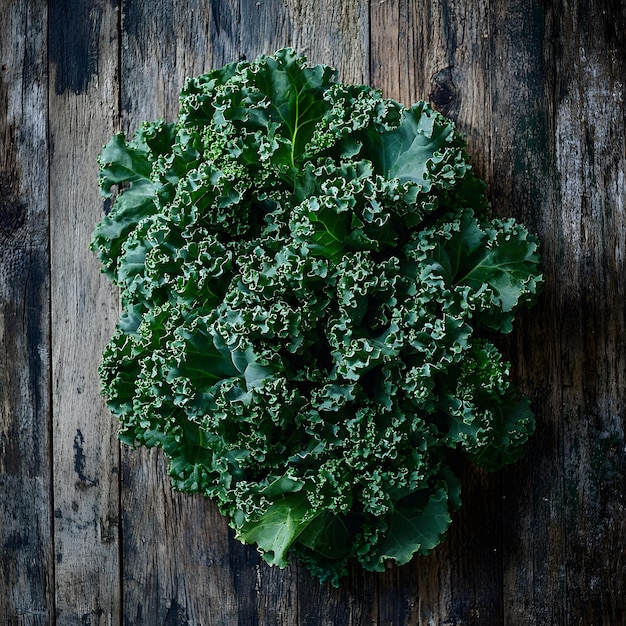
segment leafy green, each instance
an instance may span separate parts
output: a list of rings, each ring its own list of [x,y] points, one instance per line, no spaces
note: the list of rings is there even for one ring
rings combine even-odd
[[[373,551],[368,567],[377,571],[384,571],[386,561],[390,559],[401,565],[409,562],[414,554],[429,554],[441,541],[451,521],[447,493],[445,487],[440,487],[436,491],[423,493],[418,492],[400,501],[393,512],[389,522],[389,528],[385,540],[379,548]]]
[[[305,494],[295,494],[284,497],[270,505],[264,513],[257,519],[244,523],[237,528],[237,538],[246,543],[256,543],[269,564],[283,567],[287,565],[286,555],[289,549],[296,539],[308,526],[314,513],[311,509]]]
[[[256,544],[266,562],[283,567],[295,556],[322,580],[337,584],[352,559],[374,572],[431,551],[441,542],[460,502],[460,486],[449,465],[461,454],[490,471],[518,459],[535,423],[528,401],[511,384],[509,366],[494,343],[496,334],[510,332],[516,311],[533,303],[542,285],[537,240],[514,220],[489,218],[484,185],[473,173],[462,139],[451,122],[422,102],[407,109],[368,87],[339,84],[331,67],[310,64],[289,48],[251,62],[239,62],[186,81],[176,123],[146,122],[129,140],[119,133],[104,147],[99,163],[102,194],[113,201],[111,210],[96,227],[92,243],[107,275],[120,287],[123,310],[118,327],[103,356],[100,375],[108,406],[121,422],[120,438],[127,444],[163,448],[174,488],[214,498],[242,542]]]

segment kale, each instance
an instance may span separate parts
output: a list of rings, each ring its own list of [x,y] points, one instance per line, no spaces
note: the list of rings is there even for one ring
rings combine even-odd
[[[121,422],[120,438],[127,444],[163,448],[174,488],[213,498],[243,543],[255,543],[266,562],[283,567],[294,554],[320,578],[336,584],[352,558],[368,570],[383,571],[388,560],[402,564],[440,544],[460,501],[460,486],[450,463],[460,452],[490,471],[517,460],[535,424],[528,402],[510,383],[510,367],[492,341],[497,334],[510,332],[516,310],[534,302],[541,286],[537,240],[512,219],[490,219],[484,186],[469,164],[464,140],[452,123],[424,102],[406,108],[369,87],[341,84],[330,67],[310,64],[289,48],[251,62],[240,62],[185,81],[177,122],[145,122],[129,141],[119,133],[104,147],[99,163],[102,194],[115,198],[111,212],[96,226],[92,242],[107,275],[121,290],[122,316],[102,360],[100,375],[108,406]]]

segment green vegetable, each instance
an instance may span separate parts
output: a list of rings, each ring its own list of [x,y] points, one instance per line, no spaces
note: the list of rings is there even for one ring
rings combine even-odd
[[[490,219],[483,184],[475,176],[454,125],[422,101],[408,109],[368,87],[336,83],[333,70],[285,50],[188,79],[181,94],[179,121],[145,123],[130,140],[118,133],[100,156],[100,185],[106,198],[117,192],[111,211],[96,227],[92,244],[107,274],[120,289],[123,314],[99,370],[108,406],[121,422],[121,440],[128,444],[161,447],[168,458],[173,487],[213,498],[243,543],[256,543],[266,562],[283,567],[294,554],[320,578],[336,584],[350,559],[381,572],[389,561],[404,564],[415,554],[428,554],[442,539],[460,502],[460,485],[451,468],[461,452],[489,471],[518,459],[535,423],[527,401],[511,386],[509,367],[492,341],[496,334],[509,332],[518,307],[532,304],[541,286],[536,239],[514,220]]]

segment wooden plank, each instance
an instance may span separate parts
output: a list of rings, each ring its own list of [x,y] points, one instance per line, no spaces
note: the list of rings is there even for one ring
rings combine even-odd
[[[212,503],[206,499],[172,492],[162,454],[156,450],[131,450],[124,447],[122,454],[122,496],[124,619],[126,624],[221,624],[255,623],[258,603],[257,574],[259,559],[253,553],[250,561],[231,551],[228,527]],[[137,1],[124,4],[122,20],[121,93],[123,129],[131,133],[142,121],[161,118],[172,120],[178,113],[178,95],[186,76],[194,76],[239,58],[239,2],[215,2],[210,4],[196,0],[186,3]]]
[[[238,606],[232,576],[226,522],[209,502],[200,497],[173,493],[167,476],[163,456],[155,450],[149,452],[137,450],[124,453],[122,515],[124,532],[124,624],[237,624]]]
[[[379,0],[371,3],[371,84],[382,91],[384,96],[396,99],[407,106],[419,100],[425,100],[442,113],[456,122],[460,131],[466,134],[472,161],[480,176],[489,181],[491,174],[490,116],[489,55],[489,3],[481,0],[461,4],[445,0],[429,2],[422,0]]]
[[[552,70],[545,63],[543,56],[544,16],[534,1],[504,2],[493,10],[490,21],[491,60],[489,81],[493,95],[492,122],[493,167],[492,202],[501,215],[513,215],[525,221],[540,237],[547,285],[538,306],[520,317],[510,344],[515,372],[533,401],[538,428],[527,447],[526,459],[502,473],[506,488],[502,504],[504,525],[503,550],[504,624],[569,623],[564,616],[563,535],[563,415],[560,403],[563,386],[563,365],[558,356],[561,323],[557,316],[559,280],[556,276],[565,260],[558,251],[555,236],[561,208],[554,190],[555,174],[552,158],[553,140],[550,117],[550,87],[546,80]]]
[[[533,505],[529,511],[510,511],[514,519],[521,512],[527,525],[539,515],[546,521],[545,528],[534,528],[533,556],[525,598],[512,594],[510,624],[522,613],[527,614],[528,623],[545,623],[549,618],[571,624],[619,624],[626,620],[625,603],[626,564],[616,555],[623,554],[626,518],[624,506],[625,468],[623,419],[626,367],[623,344],[625,322],[623,244],[626,234],[623,205],[625,192],[624,82],[626,78],[623,38],[626,17],[619,3],[606,3],[591,15],[585,2],[563,3],[556,1],[548,6],[543,18],[544,73],[546,98],[533,88],[534,77],[522,74],[522,94],[529,88],[531,102],[516,128],[505,124],[504,132],[515,135],[517,148],[502,157],[515,160],[525,172],[513,194],[531,208],[543,243],[547,281],[543,306],[525,340],[523,365],[542,403],[539,416],[542,430],[536,440],[542,450],[537,463],[528,469],[526,489],[532,489]],[[512,586],[521,573],[511,560]],[[535,115],[547,98],[545,121]],[[530,346],[537,346],[538,360],[529,359]],[[507,73],[501,79],[510,85]]]
[[[49,332],[48,221],[47,65],[46,60],[47,12],[44,3],[4,1],[0,17],[0,194],[0,551],[0,623],[15,625],[48,624],[54,613],[52,590],[54,575],[51,527],[50,468]]]
[[[623,4],[607,2],[591,11],[586,2],[563,3],[554,0],[542,11],[533,3],[502,3],[496,18],[500,30],[501,72],[493,86],[502,93],[496,145],[501,157],[497,175],[499,193],[513,206],[526,208],[543,243],[546,287],[540,308],[527,318],[517,338],[518,365],[536,402],[539,426],[527,464],[510,477],[528,497],[506,510],[506,524],[528,540],[507,541],[505,589],[508,597],[506,624],[624,624],[626,567],[623,561],[626,517],[624,506],[625,479],[624,424],[625,390],[623,244],[626,234],[623,203],[626,144],[624,129],[624,82],[626,78],[623,39],[625,20]],[[519,93],[514,96],[510,87],[515,80]]]
[[[97,188],[97,156],[102,145],[112,133],[118,121],[116,76],[118,55],[118,13],[112,3],[105,0],[87,3],[52,0],[50,4],[50,112],[51,163],[50,167],[52,320],[52,362],[54,513],[54,535],[56,558],[56,611],[58,623],[67,624],[115,624],[121,620],[119,543],[119,449],[114,424],[99,393],[97,370],[103,347],[112,333],[117,316],[117,295],[99,271],[99,263],[88,247],[94,224],[102,217],[103,203]]]
[[[293,0],[287,3],[290,19],[290,30],[285,45],[290,45],[299,52],[307,55],[312,62],[333,66],[338,70],[338,80],[348,83],[361,84],[369,83],[369,13],[366,3],[361,0],[345,0],[341,2],[330,0],[321,0],[313,4],[304,0]]]
[[[371,3],[371,84],[383,90],[383,95],[399,100],[407,106],[418,100],[424,100],[456,122],[458,130],[466,134],[470,156],[479,176],[487,181],[491,180],[491,96],[485,71],[489,53],[489,3],[478,0],[468,3],[456,3],[443,0],[428,2],[421,0],[385,0]],[[428,557],[419,557],[403,569],[416,576],[416,585],[405,590],[405,607],[417,606],[419,610],[407,611],[399,623],[450,624],[499,624],[502,615],[500,481],[498,475],[489,475],[468,464],[460,468],[463,506],[453,517],[453,524],[444,543]]]
[[[178,111],[178,97],[185,78],[189,76],[195,76],[229,62],[239,60],[239,2],[235,0],[222,0],[209,3],[196,0],[180,3],[169,0],[156,4],[147,0],[137,0],[123,3],[122,26],[122,47],[121,96],[122,122],[124,130],[132,132],[141,121],[161,118],[174,119]]]
[[[564,369],[564,386],[560,404],[563,418],[565,521],[566,572],[565,621],[574,624],[626,623],[626,480],[626,448],[624,434],[624,413],[626,409],[626,353],[624,346],[626,319],[624,268],[626,173],[626,104],[626,57],[623,38],[626,32],[626,6],[617,0],[596,5],[592,13],[586,1],[569,3],[555,2],[548,21],[559,44],[552,48],[555,80],[554,121],[556,169],[558,173],[560,210],[555,223],[563,245],[557,293],[556,319],[563,319],[558,341]],[[566,5],[568,10],[566,19],[561,18]]]

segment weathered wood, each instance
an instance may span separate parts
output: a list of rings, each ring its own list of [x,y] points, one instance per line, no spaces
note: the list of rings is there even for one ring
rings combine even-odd
[[[94,225],[102,216],[103,202],[97,187],[97,155],[114,130],[118,119],[116,78],[118,55],[117,49],[118,13],[109,1],[68,3],[53,0],[49,3],[50,113],[51,158],[50,162],[52,362],[54,519],[56,617],[60,624],[112,624],[120,621],[119,504],[119,446],[114,425],[99,393],[97,370],[102,351],[111,334],[118,316],[117,297],[109,282],[100,273],[97,261],[88,246]]]
[[[505,605],[503,619],[506,624],[569,623],[564,614],[565,588],[562,566],[564,560],[563,475],[563,408],[561,401],[563,368],[555,351],[561,327],[555,298],[560,286],[556,274],[566,269],[558,264],[554,236],[562,208],[555,194],[556,174],[553,162],[553,131],[550,116],[553,95],[549,81],[552,71],[544,55],[545,17],[535,2],[504,2],[491,15],[492,62],[489,79],[493,95],[492,117],[493,177],[490,183],[494,209],[502,215],[513,215],[525,221],[540,236],[546,274],[546,289],[537,307],[519,318],[510,346],[516,371],[536,410],[537,430],[528,445],[527,457],[519,464],[503,472],[505,498],[502,503],[504,544],[503,549]],[[516,84],[515,91],[505,85]]]
[[[0,15],[0,188],[0,576],[0,623],[5,624],[47,624],[52,619],[53,557],[51,529],[49,364],[50,354],[48,210],[47,77],[46,53],[47,12],[42,3],[11,1],[3,3]]]
[[[308,57],[311,62],[333,66],[338,70],[339,80],[348,83],[367,84],[369,77],[369,12],[366,3],[361,0],[345,0],[341,2],[330,0],[322,0],[312,3],[305,0],[291,0],[284,5],[288,8],[290,19],[290,30],[283,41],[275,47],[290,45]]]
[[[626,409],[626,290],[624,248],[626,239],[625,186],[626,158],[626,46],[626,8],[623,2],[607,0],[593,4],[580,0],[571,4],[555,3],[549,16],[559,46],[552,49],[554,72],[554,139],[560,213],[549,231],[552,242],[560,230],[558,241],[564,244],[554,261],[560,287],[555,286],[556,320],[564,319],[555,345],[560,349],[563,381],[562,395],[554,409],[562,408],[565,568],[568,573],[565,602],[565,621],[573,624],[626,622],[626,501],[626,449],[623,426]],[[567,7],[567,19],[561,16]]]
[[[226,525],[210,503],[201,498],[172,493],[161,453],[136,451],[124,456],[123,472],[124,480],[123,514],[124,542],[124,624],[237,624],[238,600],[234,593]]]
[[[503,155],[495,174],[497,193],[528,212],[528,219],[543,240],[546,287],[541,307],[525,320],[516,338],[518,365],[536,402],[539,426],[531,457],[510,476],[527,495],[529,504],[507,508],[505,522],[521,537],[507,545],[509,576],[504,580],[510,596],[507,618],[510,623],[542,624],[552,622],[571,624],[622,624],[626,621],[625,604],[626,565],[623,560],[626,537],[624,415],[626,401],[624,338],[625,317],[623,244],[626,237],[624,212],[626,149],[624,129],[626,69],[623,40],[626,24],[623,2],[600,2],[592,7],[586,2],[553,2],[543,11],[532,3],[511,4],[519,19],[512,21],[504,12],[498,16],[503,39],[509,39],[506,67],[495,86],[504,98],[496,139]],[[520,96],[513,101],[510,86],[516,80]],[[503,114],[505,106],[512,110],[508,118]]]
[[[124,447],[122,454],[123,601],[125,624],[237,624],[240,616],[253,616],[257,608],[255,562],[247,567],[230,553],[228,528],[212,503],[203,498],[172,493],[161,451],[131,450]],[[239,52],[238,4],[234,2],[207,3],[199,1],[180,3],[127,2],[123,8],[121,66],[120,77],[122,128],[130,134],[143,120],[176,118],[178,110],[178,94],[186,77],[196,75],[238,58]]]

